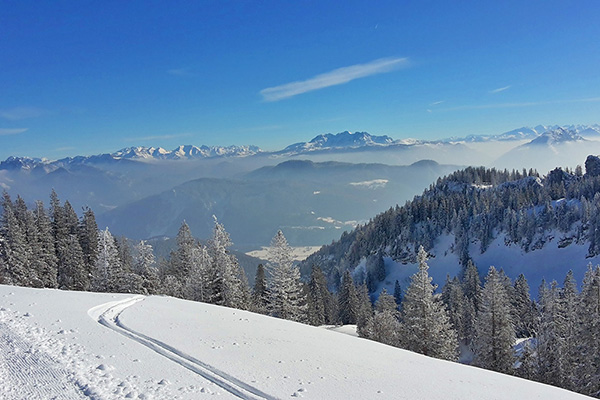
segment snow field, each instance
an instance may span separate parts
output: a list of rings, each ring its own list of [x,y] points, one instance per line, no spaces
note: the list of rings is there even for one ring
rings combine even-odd
[[[0,399],[45,398],[72,399],[86,398],[99,399],[188,399],[217,398],[282,399],[289,398],[324,399],[516,399],[566,400],[586,397],[560,389],[476,368],[434,359],[345,334],[242,311],[167,297],[149,297],[21,288],[0,285]]]
[[[209,395],[222,395],[218,398],[232,398],[219,387],[185,369],[174,369],[166,363],[164,357],[106,328],[90,317],[106,302],[113,303],[129,299],[131,295],[114,295],[63,291],[44,289],[28,289],[0,285],[0,399],[80,399],[84,398],[101,399],[193,399],[204,398]]]

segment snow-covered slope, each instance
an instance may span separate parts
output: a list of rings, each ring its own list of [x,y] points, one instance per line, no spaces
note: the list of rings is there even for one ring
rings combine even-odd
[[[20,288],[0,285],[0,390],[2,399],[47,398],[74,399],[90,398],[187,399],[219,398],[276,399],[299,397],[310,399],[507,399],[582,399],[586,397],[560,389],[476,368],[434,359],[345,334],[237,310],[165,297],[148,297]]]

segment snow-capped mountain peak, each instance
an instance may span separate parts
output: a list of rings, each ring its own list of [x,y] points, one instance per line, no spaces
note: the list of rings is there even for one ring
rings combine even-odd
[[[201,158],[225,156],[249,156],[263,151],[256,146],[229,146],[225,147],[219,146],[207,146],[181,145],[170,151],[160,147],[131,147],[122,149],[109,155],[116,159],[130,159],[139,160],[166,159],[177,160]]]
[[[571,142],[581,141],[586,140],[574,130],[565,129],[567,128],[558,127],[558,128],[544,132],[539,136],[527,144],[530,145],[554,145],[562,143]]]
[[[333,149],[354,148],[372,146],[383,146],[395,144],[395,141],[387,135],[379,136],[372,135],[366,132],[353,132],[345,131],[335,134],[328,133],[318,135],[308,142],[302,142],[293,144],[285,148],[282,152],[300,152],[320,150]]]

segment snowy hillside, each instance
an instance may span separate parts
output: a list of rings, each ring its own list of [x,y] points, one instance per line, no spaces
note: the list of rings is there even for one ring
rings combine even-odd
[[[88,398],[111,399],[133,398],[144,399],[203,399],[217,395],[221,398],[278,399],[297,397],[311,399],[436,399],[582,399],[586,397],[560,389],[476,368],[438,360],[340,333],[241,311],[166,297],[148,297],[31,289],[0,285],[0,391],[2,399],[45,398],[75,399]]]
[[[385,258],[385,278],[379,287],[391,290],[396,279],[406,287],[408,277],[416,271],[415,249],[424,244],[431,257],[431,272],[440,288],[444,283],[446,276],[458,276],[469,260],[473,261],[483,276],[491,265],[501,269],[513,280],[522,272],[535,290],[543,280],[562,282],[569,269],[573,270],[577,280],[581,281],[589,263],[597,264],[600,260],[600,237],[596,233],[600,226],[597,198],[600,179],[600,158],[590,155],[585,162],[585,171],[563,171],[560,167],[541,177],[531,170],[531,174],[470,167],[441,179],[424,193],[402,207],[392,208],[372,219],[369,223],[341,236],[339,240],[311,255],[301,266],[305,274],[312,264],[320,265],[334,282],[339,265],[345,265],[359,280],[377,275],[375,265],[377,259]]]

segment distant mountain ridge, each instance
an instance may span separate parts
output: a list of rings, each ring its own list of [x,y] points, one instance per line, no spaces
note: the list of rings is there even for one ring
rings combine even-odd
[[[371,135],[366,132],[353,132],[345,131],[337,134],[330,134],[332,133],[318,135],[309,142],[302,142],[291,145],[282,150],[283,153],[298,152],[303,152],[327,149],[354,148],[372,146],[387,146],[397,143],[390,136],[379,136]]]
[[[432,144],[530,140],[534,143],[554,143],[586,139],[600,139],[600,124],[593,125],[577,125],[553,126],[539,125],[533,128],[529,127],[522,127],[497,135],[472,135],[460,138],[455,137],[433,141],[410,139],[401,139],[397,140],[385,135],[379,136],[370,134],[366,132],[352,132],[346,131],[335,134],[330,133],[318,135],[308,142],[301,142],[290,145],[279,151],[267,152],[255,145],[209,146],[182,145],[172,150],[167,150],[161,147],[128,147],[109,154],[69,157],[53,161],[46,159],[12,156],[0,163],[0,170],[33,170],[36,166],[43,165],[63,167],[68,165],[77,164],[109,163],[119,161],[188,160],[223,157],[248,157],[258,155],[283,155],[290,156],[331,151],[355,151],[363,149],[407,148]],[[554,132],[550,141],[544,134],[548,132]]]
[[[443,139],[443,141],[458,142],[477,142],[500,141],[525,140],[533,140],[547,132],[552,131],[561,130],[573,132],[583,137],[595,137],[600,139],[600,124],[595,124],[591,125],[538,125],[534,127],[522,127],[497,135],[471,135],[464,137],[455,137],[447,139]]]
[[[125,148],[111,154],[112,158],[129,159],[166,159],[170,160],[179,159],[188,159],[212,157],[227,156],[243,156],[254,155],[263,151],[258,147],[250,145],[246,146],[229,146],[225,147],[219,146],[207,146],[203,145],[199,147],[191,145],[182,145],[171,151],[166,150],[160,147],[133,147]]]

